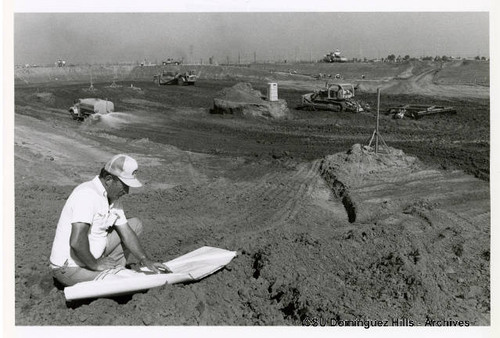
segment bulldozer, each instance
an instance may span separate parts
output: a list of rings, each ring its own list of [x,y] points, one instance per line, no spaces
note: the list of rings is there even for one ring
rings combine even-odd
[[[183,73],[175,72],[167,71],[169,72],[163,72],[153,76],[153,82],[159,85],[194,85],[197,79],[194,71],[188,71]]]
[[[369,112],[372,108],[366,103],[360,102],[354,99],[356,87],[352,84],[326,83],[325,88],[303,95],[301,99],[301,105],[297,108],[301,109],[320,110],[327,110],[341,112],[352,112],[356,113],[361,112]]]
[[[74,101],[74,105],[68,109],[73,119],[76,120],[82,121],[86,118],[95,114],[106,114],[114,111],[114,106],[113,102],[107,100],[103,100],[98,98],[86,98],[84,99],[78,99]]]

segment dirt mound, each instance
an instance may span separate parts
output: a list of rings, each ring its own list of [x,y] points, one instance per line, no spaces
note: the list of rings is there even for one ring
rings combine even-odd
[[[407,155],[401,150],[390,147],[382,148],[380,153],[376,154],[373,148],[355,143],[349,151],[328,156],[323,161],[322,170],[327,177],[331,177],[353,187],[358,186],[364,182],[375,177],[380,180],[386,179],[386,176],[393,178],[400,175],[406,175],[410,172],[420,169],[418,165],[418,159]]]
[[[361,212],[362,208],[350,192],[350,189],[354,189],[364,185],[371,181],[393,181],[398,177],[405,177],[410,173],[421,169],[418,165],[418,160],[414,157],[405,155],[403,151],[388,147],[384,149],[384,153],[375,153],[373,148],[355,143],[349,151],[328,156],[323,159],[321,163],[320,170],[321,175],[332,191],[334,197],[340,200],[344,206],[348,216],[349,222],[355,222]],[[374,210],[370,210],[370,215]]]
[[[239,102],[246,103],[253,103],[260,104],[265,97],[260,91],[253,89],[251,84],[242,82],[235,85],[229,88],[225,88],[218,93],[216,97],[222,99],[229,101]]]
[[[223,89],[218,93],[214,99],[214,106],[210,113],[219,114],[232,114],[242,116],[246,116],[270,118],[284,118],[290,113],[285,100],[280,100],[273,102],[267,101],[260,91],[253,89],[251,83],[238,83],[232,87]]]

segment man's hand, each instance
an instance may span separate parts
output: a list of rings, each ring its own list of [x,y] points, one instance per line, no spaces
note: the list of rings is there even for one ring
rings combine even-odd
[[[140,260],[141,265],[142,265],[146,267],[150,270],[157,274],[162,273],[170,273],[172,272],[168,267],[161,263],[155,262],[147,258],[144,258]]]
[[[119,265],[117,263],[114,259],[113,259],[109,257],[102,257],[98,259],[97,259],[95,271],[102,271],[108,269],[114,268]]]
[[[171,272],[166,266],[158,262],[154,262],[147,257],[139,242],[137,235],[130,227],[127,223],[124,225],[116,227],[117,232],[121,239],[121,240],[130,251],[135,257],[139,258],[140,265],[146,267],[151,271],[157,274],[164,272]]]

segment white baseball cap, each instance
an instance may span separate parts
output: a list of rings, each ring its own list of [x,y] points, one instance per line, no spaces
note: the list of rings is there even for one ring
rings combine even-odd
[[[136,178],[136,174],[138,169],[138,164],[136,160],[129,156],[124,154],[118,154],[113,157],[110,161],[106,163],[105,167],[104,167],[106,171],[118,177],[122,182],[128,186],[133,187],[141,187],[142,183]]]

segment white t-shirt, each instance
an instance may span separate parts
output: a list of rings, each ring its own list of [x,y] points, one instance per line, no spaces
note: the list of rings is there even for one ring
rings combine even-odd
[[[70,239],[72,228],[72,223],[81,222],[90,224],[88,235],[90,252],[97,260],[105,251],[108,232],[108,228],[114,225],[119,226],[126,224],[127,222],[121,203],[118,201],[110,205],[107,198],[107,193],[98,176],[96,177],[90,181],[81,184],[74,189],[63,207],[57,227],[50,258],[51,267],[63,266],[67,260],[67,265],[71,267],[84,266],[75,256],[71,254],[70,245]]]

